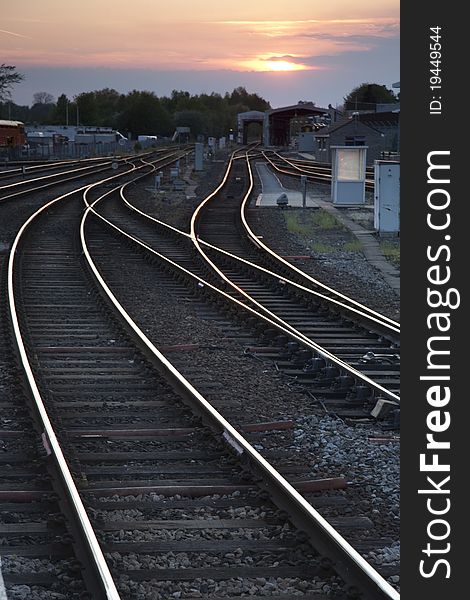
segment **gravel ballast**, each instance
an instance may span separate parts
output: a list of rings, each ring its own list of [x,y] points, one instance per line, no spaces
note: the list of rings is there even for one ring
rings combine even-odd
[[[118,297],[140,323],[145,323],[145,331],[157,345],[200,344],[198,349],[187,353],[169,354],[168,358],[198,387],[197,373],[225,370],[223,386],[209,394],[210,399],[229,420],[235,414],[245,422],[272,419],[294,419],[295,430],[258,436],[254,443],[260,451],[281,445],[302,463],[308,462],[314,476],[344,476],[350,483],[346,496],[362,507],[362,514],[370,518],[374,525],[374,536],[381,536],[389,542],[368,558],[378,566],[386,548],[391,547],[396,558],[399,532],[399,445],[397,441],[386,443],[369,442],[369,438],[375,438],[385,435],[379,424],[372,422],[360,426],[344,423],[333,415],[321,414],[302,388],[285,379],[270,362],[258,360],[245,353],[245,347],[235,340],[229,340],[218,324],[199,316],[196,302],[182,293],[178,298],[169,296],[168,291],[152,284],[154,266],[141,261],[137,269],[135,259],[121,262],[119,278],[126,275],[131,283],[120,287]],[[331,286],[342,281],[342,290],[350,295],[361,292],[361,301],[377,309],[387,305],[387,314],[395,318],[398,314],[398,298],[358,251],[344,252],[344,244],[351,241],[349,231],[340,228],[324,232],[323,242],[338,248],[308,262],[308,267],[315,266],[315,276]],[[282,254],[306,254],[305,242],[286,230],[284,212],[276,209],[266,209],[253,217],[254,208],[250,214],[255,232],[263,235],[266,243]],[[170,211],[172,224],[186,230],[192,208],[198,202],[193,199],[175,206],[167,201],[163,204],[137,186],[129,194],[128,199],[141,209],[164,221]],[[104,268],[106,277],[117,282],[118,274]],[[206,182],[201,198],[211,186]],[[237,408],[227,414],[228,404]],[[326,509],[326,514],[333,515],[334,511]],[[166,320],[172,327],[161,325]]]

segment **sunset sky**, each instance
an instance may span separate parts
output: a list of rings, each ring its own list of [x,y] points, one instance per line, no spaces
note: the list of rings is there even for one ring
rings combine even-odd
[[[31,104],[33,93],[41,91],[49,92],[56,98],[63,92],[71,98],[80,92],[111,87],[125,93],[133,89],[154,91],[158,95],[169,95],[172,89],[180,89],[195,93],[216,91],[222,93],[240,85],[260,94],[276,106],[295,103],[299,100],[314,100],[318,105],[337,104],[355,86],[366,81],[390,86],[399,79],[399,0],[357,0],[353,3],[343,0],[316,3],[311,0],[239,0],[231,5],[221,0],[86,0],[71,3],[64,0],[1,0],[0,39],[0,63],[13,65],[26,76],[25,81],[14,88],[12,100],[20,104]]]

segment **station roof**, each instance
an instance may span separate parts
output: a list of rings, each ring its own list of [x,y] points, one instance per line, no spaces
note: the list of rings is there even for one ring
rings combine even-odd
[[[245,120],[256,119],[263,120],[264,118],[265,113],[261,111],[251,110],[253,111],[248,111],[236,114],[239,119]]]
[[[353,125],[355,122],[352,117],[347,117],[342,120],[330,126],[321,129],[315,133],[315,138],[322,137],[328,137],[331,133],[344,127],[348,125]],[[361,123],[363,125],[376,132],[377,133],[381,133],[375,128],[367,123]]]
[[[399,118],[399,113],[364,113],[356,115],[357,121],[363,125],[380,134],[380,127],[386,126],[398,126]],[[331,133],[347,125],[354,124],[355,120],[354,116],[345,117],[339,121],[327,127],[321,129],[315,133],[315,137],[327,137]]]
[[[374,127],[385,126],[397,126],[399,122],[400,114],[399,112],[391,111],[386,112],[364,113],[358,115],[358,120],[364,123]]]
[[[313,103],[306,102],[299,104],[283,107],[272,109],[265,112],[270,116],[275,115],[284,115],[291,117],[298,115],[306,114],[315,115],[322,115],[328,113],[329,110],[315,106]]]

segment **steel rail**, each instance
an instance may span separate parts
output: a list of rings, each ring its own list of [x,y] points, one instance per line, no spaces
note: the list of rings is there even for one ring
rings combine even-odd
[[[26,194],[32,193],[57,185],[63,184],[83,177],[88,173],[80,173],[72,176],[66,177],[59,181],[50,181],[36,187],[31,188],[23,189],[2,197],[0,197],[0,203],[7,200]],[[86,168],[90,170],[88,174],[91,175],[96,174],[109,169],[109,166],[94,165]],[[67,173],[56,174],[64,176]],[[32,178],[29,182],[35,181]],[[74,172],[70,171],[69,173]]]
[[[288,164],[297,170],[304,172],[310,172],[310,168],[308,166],[304,169],[294,162],[274,151],[273,154],[280,159],[279,160]],[[312,165],[312,169],[318,169],[320,170],[315,172],[313,170],[312,173],[313,175],[317,174],[322,175],[323,173],[319,172],[323,170],[325,175],[331,176],[331,167],[317,167]]]
[[[296,171],[299,171],[299,173],[285,170],[280,166],[273,161],[273,159],[268,156],[265,151],[262,151],[263,156],[277,171],[291,176],[298,177],[302,174],[302,170],[298,167],[288,162],[288,160],[281,157],[282,161],[286,162],[292,166]],[[331,171],[328,173],[311,173],[309,174],[311,177],[322,181],[331,182]]]
[[[60,161],[44,162],[37,164],[30,164],[28,167],[28,163],[23,164],[22,167],[17,167],[12,169],[0,170],[0,178],[7,178],[32,172],[38,170],[49,170],[64,166],[68,166],[72,165],[101,162],[110,160],[110,156],[104,156],[100,157],[96,157],[80,159],[73,159]],[[126,157],[118,157],[121,158],[128,158]]]
[[[285,162],[301,172],[303,174],[310,174],[314,177],[321,174],[319,171],[324,171],[329,174],[329,178],[331,179],[332,173],[332,166],[319,166],[308,164],[302,163],[303,166],[300,166],[298,161],[290,160],[276,152],[273,153],[280,158],[279,159]],[[366,177],[365,180],[365,185],[369,187],[369,189],[373,189],[375,185],[373,168],[366,167],[365,172]],[[372,176],[372,179],[369,177]]]
[[[246,208],[253,186],[253,176],[250,162],[246,154],[245,156],[250,178],[250,184],[248,192],[246,193],[241,206],[241,217],[242,223],[249,238],[252,242],[290,270],[295,272],[311,283],[320,288],[339,297],[344,301],[356,308],[375,323],[387,328],[391,328],[395,332],[400,331],[400,324],[393,320],[333,289],[308,275],[278,255],[271,249],[260,241],[258,237],[253,233],[247,222],[245,214]],[[237,289],[237,291],[248,298],[254,303],[266,310],[241,289],[230,281],[225,275],[207,256],[202,250],[200,246],[201,241],[195,232],[195,223],[203,206],[208,203],[223,186],[227,180],[231,168],[232,162],[240,157],[234,157],[233,153],[222,181],[216,189],[203,200],[193,213],[191,221],[191,231],[190,235],[193,242],[198,250],[204,258],[224,281]]]
[[[7,281],[8,289],[9,313],[13,331],[14,340],[29,389],[31,393],[42,425],[49,450],[58,468],[71,503],[72,509],[77,518],[88,552],[92,559],[102,586],[104,597],[108,600],[121,600],[90,521],[83,504],[50,419],[34,375],[19,322],[19,317],[17,309],[14,288],[15,269],[18,247],[22,238],[31,224],[39,215],[59,201],[97,184],[92,184],[69,192],[54,199],[43,206],[27,219],[18,232],[11,248],[8,264],[8,277]]]
[[[10,184],[0,185],[0,192],[12,188],[24,186],[36,182],[49,179],[53,179],[65,175],[93,169],[97,166],[111,165],[113,163],[125,163],[131,160],[139,160],[153,154],[153,152],[147,152],[140,156],[134,155],[119,157],[106,157],[90,159],[86,159],[85,161],[70,161],[70,163],[77,164],[82,164],[90,162],[94,162],[99,164],[90,164],[79,167],[75,169],[65,170],[58,173],[54,173],[15,182]],[[63,163],[55,163],[58,164],[70,164],[65,162]],[[57,166],[51,164],[51,168]],[[40,168],[38,167],[30,167],[33,168]]]
[[[279,318],[273,320],[241,301],[235,298],[223,290],[206,281],[157,251],[143,241],[128,233],[95,210],[93,205],[90,210],[100,219],[120,234],[132,241],[174,268],[194,280],[202,286],[207,288],[220,295],[233,304],[236,304],[239,309],[246,311],[267,323],[269,325],[276,328],[293,339],[335,365],[340,367],[354,377],[364,383],[393,401],[399,403],[401,398],[398,395],[377,383],[347,363],[343,361],[315,342]],[[123,188],[128,185],[124,184]],[[169,227],[179,232],[170,226]]]
[[[220,278],[237,293],[243,297],[260,311],[266,314],[271,320],[279,323],[284,328],[295,334],[308,342],[314,343],[308,338],[259,302],[239,286],[234,283],[209,257],[202,248],[202,245],[196,232],[196,222],[199,217],[204,206],[213,196],[214,192],[203,200],[194,211],[191,219],[190,230],[190,238],[199,253],[203,259]],[[229,165],[223,179],[216,192],[225,184],[230,172],[231,167],[233,160],[233,154],[231,159]],[[252,184],[248,192],[251,194]]]
[[[26,186],[31,183],[39,182],[45,180],[51,180],[67,174],[76,173],[85,171],[93,169],[96,165],[89,165],[83,166],[77,168],[59,172],[60,173],[55,173],[32,178],[13,183],[0,186],[0,192],[7,190],[21,187]],[[108,160],[103,162],[103,166],[112,164],[113,160]],[[120,159],[121,162],[124,159]]]
[[[246,265],[253,269],[257,270],[270,276],[282,283],[289,285],[304,292],[312,295],[322,300],[335,305],[354,314],[359,317],[366,318],[373,323],[380,326],[386,326],[387,330],[396,334],[400,334],[400,325],[385,324],[384,322],[350,305],[328,296],[305,286],[288,278],[283,275],[270,270],[266,268],[209,243],[202,240],[198,240],[202,245],[208,248]],[[189,235],[183,232],[178,233],[189,237]]]
[[[120,303],[103,278],[92,257],[86,242],[85,226],[87,218],[92,213],[129,239],[136,241],[144,247],[150,248],[140,241],[126,233],[99,214],[94,207],[101,199],[116,190],[111,190],[91,204],[85,199],[87,205],[80,224],[80,236],[83,253],[92,274],[103,292],[116,311],[126,323],[129,330],[139,342],[145,353],[161,373],[172,381],[175,387],[203,419],[206,424],[220,434],[222,438],[238,456],[244,456],[250,463],[254,471],[262,477],[262,485],[276,498],[289,505],[291,516],[294,522],[305,527],[310,535],[310,539],[315,539],[314,546],[325,554],[333,554],[337,571],[347,581],[353,579],[355,584],[367,586],[367,597],[371,600],[385,599],[398,600],[400,595],[305,499],[302,495],[259,454],[245,439],[198,391],[172,364],[158,349],[133,320]],[[152,252],[172,264],[172,262],[153,250]],[[129,184],[124,184],[121,188],[121,196],[123,189]]]
[[[245,157],[249,174],[250,182],[249,188],[242,201],[240,214],[243,226],[250,240],[272,257],[316,286],[321,288],[326,291],[339,297],[344,301],[356,307],[366,316],[375,322],[380,324],[385,327],[392,327],[396,330],[400,330],[400,325],[395,321],[379,313],[343,294],[335,290],[315,279],[307,275],[302,271],[289,263],[258,239],[249,226],[245,214],[247,205],[254,183],[253,175],[250,162],[247,154]],[[207,256],[203,251],[201,247],[201,241],[196,232],[196,222],[200,217],[201,212],[204,206],[220,191],[227,181],[232,165],[233,159],[232,155],[223,178],[219,186],[200,203],[193,213],[190,226],[190,237],[197,249],[203,257],[211,266],[216,273],[227,283],[243,295],[248,298],[256,304],[254,300],[240,288],[231,282],[225,275]]]
[[[230,286],[255,305],[262,308],[261,313],[234,298],[222,290],[194,275],[189,271],[162,255],[146,244],[123,230],[104,217],[96,211],[96,215],[117,231],[169,263],[207,286],[222,294],[227,298],[236,303],[245,310],[249,310],[259,318],[263,318],[269,324],[278,328],[284,333],[290,335],[296,340],[326,359],[345,370],[350,374],[396,402],[400,402],[400,396],[377,383],[347,363],[337,357],[272,312],[266,309],[240,288],[231,282],[224,276],[223,280],[229,282]],[[125,204],[144,217],[157,223],[172,231],[193,241],[192,235],[181,231],[174,227],[160,221],[141,211],[128,202],[122,191],[128,184],[124,184],[120,191],[120,195]],[[247,261],[198,239],[200,244],[217,250],[245,263],[252,264]],[[332,299],[292,282],[296,286],[318,296],[325,298],[330,302]],[[292,283],[278,274],[271,273],[277,278],[288,283]],[[270,271],[253,264],[253,266],[271,275]],[[212,261],[203,253],[206,261],[212,266]],[[369,314],[358,313],[370,320],[372,319]],[[344,306],[354,312],[354,307]],[[377,321],[379,325],[384,325],[381,321]],[[219,186],[224,185],[224,179]],[[391,326],[385,325],[390,330]],[[215,267],[218,273],[219,269]]]
[[[143,168],[148,165],[144,164],[140,167],[132,166],[131,170],[73,190],[54,199],[44,205],[28,218],[19,230],[11,247],[8,264],[7,282],[9,309],[9,314],[14,337],[14,341],[25,377],[35,405],[45,436],[44,443],[47,451],[53,458],[71,503],[72,510],[76,517],[88,554],[92,559],[98,583],[106,600],[122,600],[120,596],[90,521],[83,504],[50,419],[38,386],[27,352],[20,325],[14,288],[15,266],[19,245],[25,233],[35,219],[50,207],[62,200],[82,191],[85,196],[93,188],[107,182],[124,176],[135,170]],[[154,162],[161,162],[162,158]]]
[[[358,303],[359,309],[341,301],[304,286],[280,274],[263,267],[198,238],[198,242],[203,246],[215,251],[250,267],[298,289],[353,313],[358,316],[367,319],[376,325],[384,327],[389,331],[399,335],[400,331],[400,325],[392,320],[379,314],[381,318],[377,318],[374,314],[370,315],[371,309]],[[122,200],[129,208],[147,219],[152,221],[176,234],[192,240],[191,235],[152,216],[142,211],[128,201],[124,194],[121,195]],[[258,306],[265,312],[270,314],[271,318],[280,319],[275,314],[268,310],[261,304],[256,301],[244,291],[233,284],[237,290],[254,304]],[[313,341],[302,334],[296,328],[294,332],[303,337],[309,341]],[[301,271],[304,275],[314,283],[317,281]],[[290,328],[292,326],[281,320],[283,325]],[[257,243],[258,238],[250,231]],[[340,293],[333,290],[332,291],[342,297]],[[273,254],[277,258],[282,258],[275,253]],[[383,319],[390,321],[384,323]],[[368,309],[365,313],[363,308]],[[349,300],[346,296],[345,299]]]
[[[290,162],[298,166],[304,166],[308,170],[309,168],[316,169],[322,169],[328,172],[331,172],[331,163],[317,161],[297,159],[291,158]],[[366,174],[373,176],[374,172],[374,167],[366,166]],[[282,160],[286,159],[276,151],[269,151],[278,156]]]
[[[335,304],[339,307],[351,312],[360,317],[366,318],[379,325],[385,325],[382,321],[373,317],[350,305],[305,286],[282,275],[250,261],[203,240],[199,238],[199,243],[206,247],[245,265],[266,274],[283,283],[293,287],[327,302]],[[180,236],[191,239],[191,235],[142,211],[134,205],[121,193],[121,198],[125,204],[133,211],[145,218],[170,231]],[[398,326],[385,324],[388,330],[399,335],[400,331],[399,323]]]
[[[282,161],[288,164],[297,171],[301,174],[299,174],[283,169],[277,165],[263,152],[264,158],[279,172],[292,176],[297,177],[303,174],[313,179],[330,182],[332,179],[331,168],[329,169],[329,173],[322,173],[311,171],[307,169],[303,169],[279,154],[274,152]],[[365,185],[369,190],[373,190],[375,186],[374,180],[365,178]],[[325,170],[324,166],[319,169]]]
[[[61,184],[81,178],[85,174],[81,173],[80,174],[68,177],[60,181],[50,181],[42,185],[33,188],[29,188],[1,197],[0,198],[0,202],[5,201],[25,194],[29,194],[56,185]],[[112,162],[123,162],[123,164],[127,164],[131,160],[145,160],[145,158],[153,154],[152,152],[139,156],[125,157],[103,163],[105,166],[99,165],[93,165],[83,168],[90,170],[90,175],[109,169],[111,167],[105,165],[112,164]],[[76,172],[76,170],[72,170],[67,172],[62,172],[57,174],[26,180],[20,183],[26,184],[31,182],[57,177]],[[161,150],[157,153],[162,153],[166,151]],[[161,160],[157,158],[156,161]]]
[[[314,345],[317,351],[321,351],[329,354],[331,360],[340,360],[295,328],[272,311],[268,309],[261,303],[256,300],[241,287],[234,283],[209,257],[202,248],[202,244],[196,233],[196,222],[204,205],[209,201],[212,196],[210,195],[196,208],[192,216],[190,238],[199,253],[203,259],[220,278],[238,294],[245,298],[248,302],[256,307],[262,313],[266,314],[271,322],[276,322],[282,327],[284,331],[288,331],[308,344]],[[224,185],[230,171],[232,161],[230,161],[226,174],[221,185]],[[253,186],[252,180],[247,194],[250,194]],[[348,363],[342,363],[344,367]]]

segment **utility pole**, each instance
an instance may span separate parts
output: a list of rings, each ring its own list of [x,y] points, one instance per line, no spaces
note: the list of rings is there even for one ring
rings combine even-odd
[[[306,209],[306,202],[307,182],[307,176],[305,175],[301,175],[300,179],[300,183],[302,195],[302,208]]]
[[[66,112],[66,125],[68,128],[69,122],[69,117],[68,98],[66,101],[65,113]]]

